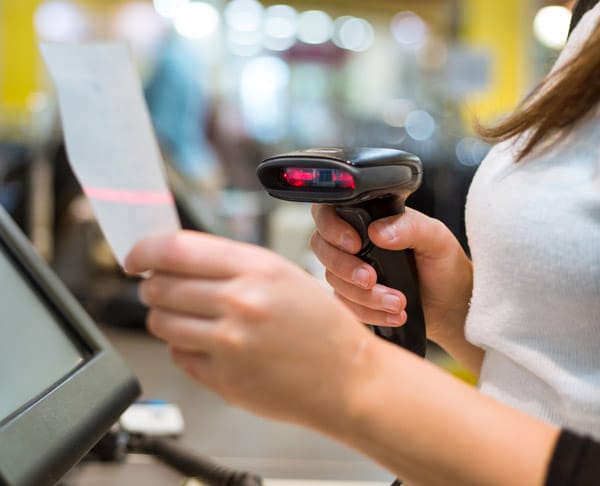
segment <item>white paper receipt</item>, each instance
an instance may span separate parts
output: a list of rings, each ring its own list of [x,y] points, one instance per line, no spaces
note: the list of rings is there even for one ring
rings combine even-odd
[[[67,153],[72,168],[85,194],[89,199],[100,226],[118,262],[122,265],[127,254],[137,242],[147,236],[177,231],[180,226],[172,195],[168,187],[162,158],[142,92],[140,80],[125,42],[88,44],[44,44],[39,46],[56,88]]]

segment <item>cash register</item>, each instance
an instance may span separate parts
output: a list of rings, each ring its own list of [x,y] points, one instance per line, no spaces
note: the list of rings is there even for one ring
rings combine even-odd
[[[136,398],[140,391],[137,381],[124,362],[70,293],[35,251],[7,213],[0,206],[0,486],[53,485],[83,457],[118,419],[121,414]]]

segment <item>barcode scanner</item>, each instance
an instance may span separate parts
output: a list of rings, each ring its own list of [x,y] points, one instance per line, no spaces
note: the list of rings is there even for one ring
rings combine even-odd
[[[372,221],[404,212],[406,198],[420,186],[422,175],[422,164],[417,156],[400,150],[381,148],[317,148],[287,153],[265,159],[257,168],[257,177],[271,196],[288,201],[326,203],[334,206],[338,215],[353,226],[361,236],[361,248],[357,255],[375,268],[379,283],[399,290],[406,296],[408,321],[403,327],[370,326],[376,334],[421,356],[426,353],[426,335],[413,250],[393,251],[375,247],[368,237],[368,226]]]

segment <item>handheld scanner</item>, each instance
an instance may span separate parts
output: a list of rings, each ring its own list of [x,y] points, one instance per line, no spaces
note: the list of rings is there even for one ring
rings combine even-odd
[[[402,327],[387,327],[371,326],[375,334],[410,350],[421,356],[425,356],[426,346],[425,327],[413,250],[391,251],[374,246],[368,236],[368,226],[374,220],[404,212],[406,198],[420,186],[422,175],[422,164],[417,156],[400,150],[375,148],[318,148],[283,154],[265,159],[257,168],[257,176],[270,195],[277,198],[290,201],[325,203],[333,205],[338,215],[352,225],[360,235],[362,244],[358,256],[376,269],[379,283],[399,290],[406,295],[408,322]]]

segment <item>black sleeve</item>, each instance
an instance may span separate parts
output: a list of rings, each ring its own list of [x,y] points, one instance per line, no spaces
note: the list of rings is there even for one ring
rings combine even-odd
[[[600,442],[595,441],[588,437],[581,436],[567,430],[562,430],[556,445],[554,451],[548,471],[545,486],[591,486],[600,484]]]

